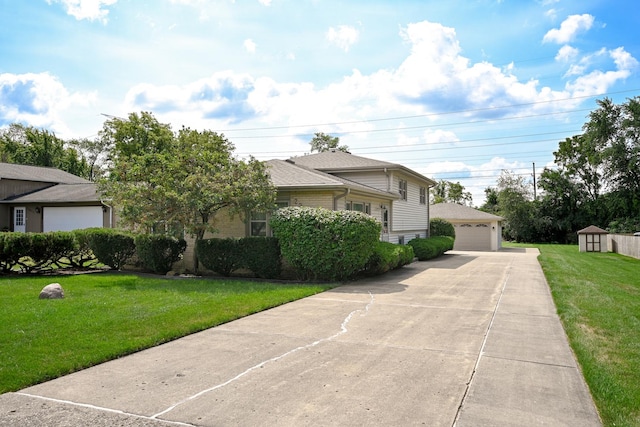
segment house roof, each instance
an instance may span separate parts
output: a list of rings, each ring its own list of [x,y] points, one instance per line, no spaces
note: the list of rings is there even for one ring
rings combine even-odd
[[[273,184],[280,189],[348,189],[377,195],[381,197],[397,199],[398,195],[336,176],[285,160],[273,159],[275,160],[268,160],[269,172]]]
[[[0,179],[10,179],[27,181],[46,182],[52,183],[75,184],[90,183],[85,179],[61,170],[55,168],[24,165],[5,163],[0,163]]]
[[[69,184],[59,184],[37,191],[10,199],[2,201],[0,203],[9,203],[13,204],[20,203],[66,203],[71,202],[75,203],[82,202],[100,202],[101,199],[97,191],[97,187],[94,183]]]
[[[385,169],[392,170],[400,170],[421,180],[428,182],[430,186],[436,184],[434,181],[402,165],[358,156],[338,150],[332,150],[323,152],[290,158],[289,161],[299,165],[329,173],[333,173],[353,171],[360,171],[381,170]]]
[[[596,226],[592,225],[589,226],[579,231],[578,230],[577,234],[608,234],[608,232]]]
[[[469,207],[453,203],[438,203],[430,206],[430,218],[442,218],[448,220],[466,220],[471,221],[475,220],[488,221],[502,221],[504,218]]]

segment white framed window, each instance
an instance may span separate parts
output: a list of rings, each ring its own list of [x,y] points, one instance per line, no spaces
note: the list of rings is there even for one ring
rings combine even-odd
[[[426,193],[427,195],[426,189],[425,187],[420,187],[420,204],[426,204],[426,198],[427,200]]]
[[[399,192],[401,200],[407,200],[407,181],[405,180],[400,179],[399,182]]]

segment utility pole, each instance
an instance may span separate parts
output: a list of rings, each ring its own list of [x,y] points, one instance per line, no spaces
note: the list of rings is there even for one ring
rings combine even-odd
[[[533,187],[534,197],[534,201],[537,200],[536,187],[536,177],[535,162],[533,162]]]

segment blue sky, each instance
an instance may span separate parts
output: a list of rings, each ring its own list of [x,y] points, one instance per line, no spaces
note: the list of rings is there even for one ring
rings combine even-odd
[[[640,42],[637,36],[640,20],[635,1],[597,0],[465,0],[368,1],[282,0],[0,0],[0,127],[16,122],[47,128],[63,138],[95,138],[106,118],[102,114],[124,117],[130,112],[151,111],[163,123],[222,132],[235,144],[238,156],[252,155],[262,160],[306,154],[314,131],[339,136],[354,154],[400,163],[432,178],[459,181],[472,192],[476,206],[482,203],[486,186],[494,185],[502,168],[531,177],[533,161],[538,173],[551,162],[560,140],[580,133],[589,112],[605,95],[619,103],[640,94]]]

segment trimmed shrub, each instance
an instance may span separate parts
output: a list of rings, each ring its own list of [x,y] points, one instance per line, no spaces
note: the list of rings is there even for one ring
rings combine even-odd
[[[416,257],[421,261],[432,259],[437,257],[443,254],[447,251],[453,249],[454,239],[447,236],[437,236],[439,237],[421,238],[413,239],[407,243],[413,247]]]
[[[447,236],[451,237],[455,239],[455,230],[453,224],[446,220],[441,218],[434,218],[430,220],[430,236],[433,237],[443,236]]]
[[[382,242],[380,241],[375,244],[374,250],[367,263],[365,270],[365,275],[377,275],[382,274],[394,269],[399,268],[412,262],[414,257],[414,252],[412,247],[407,245],[398,245],[388,242]]]
[[[283,257],[296,271],[301,279],[333,280],[343,280],[352,277],[365,267],[379,239],[381,224],[374,218],[361,212],[349,211],[336,211],[320,208],[298,207],[288,207],[275,211],[270,222],[275,236],[279,239]]]
[[[271,279],[280,277],[282,267],[282,260],[280,247],[278,239],[274,237],[249,237],[238,240],[240,258],[242,266],[247,268],[253,272],[257,277]]]
[[[3,271],[8,272],[12,270],[15,266],[20,266],[21,271],[26,272],[32,272],[50,268],[55,263],[62,258],[71,256],[77,248],[77,244],[73,235],[71,232],[50,232],[46,233],[2,233],[0,248],[0,262]]]
[[[240,247],[237,239],[229,238],[222,239],[220,238],[207,239],[196,241],[195,252],[197,257],[204,267],[224,276],[230,276],[232,272],[243,266],[242,259],[240,252]]]
[[[131,259],[136,252],[134,238],[132,234],[114,229],[96,228],[89,231],[89,245],[94,255],[100,262],[113,268],[119,270]]]
[[[152,271],[158,274],[165,274],[171,270],[173,263],[180,260],[186,248],[187,244],[185,240],[165,235],[142,234],[136,236],[134,240],[135,244],[136,253],[143,267]]]
[[[98,228],[89,228],[87,229],[80,229],[72,231],[77,244],[75,251],[68,258],[61,261],[63,265],[67,267],[78,268],[86,268],[94,266],[98,263],[98,261],[92,251],[90,245],[90,237],[92,232]]]

